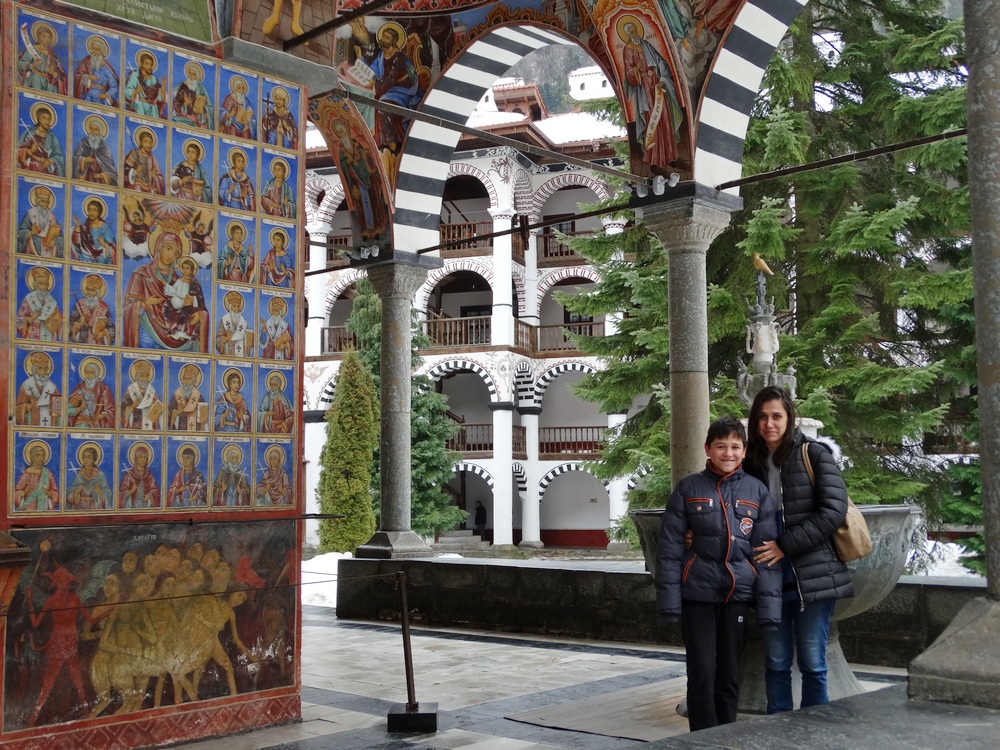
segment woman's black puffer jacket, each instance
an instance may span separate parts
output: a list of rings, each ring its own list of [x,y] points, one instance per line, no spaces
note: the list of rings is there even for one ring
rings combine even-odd
[[[852,597],[854,593],[851,575],[845,563],[837,556],[832,540],[833,532],[843,524],[847,510],[847,489],[830,449],[821,442],[809,440],[797,431],[794,446],[781,471],[783,518],[783,529],[776,541],[791,563],[797,579],[799,592],[803,602],[807,604],[826,600]],[[802,458],[802,441],[809,442],[809,457],[815,476],[815,487],[811,481]],[[748,461],[745,465],[747,471],[767,484],[766,467],[760,467]]]

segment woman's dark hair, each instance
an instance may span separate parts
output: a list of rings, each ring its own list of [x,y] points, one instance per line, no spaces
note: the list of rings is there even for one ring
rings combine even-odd
[[[777,386],[768,386],[758,392],[751,406],[748,418],[748,427],[747,454],[755,466],[762,468],[766,465],[766,461],[769,451],[766,443],[760,434],[759,423],[764,404],[770,401],[780,401],[787,416],[788,424],[781,443],[773,456],[774,464],[779,467],[783,465],[790,453],[794,443],[796,426],[796,416],[794,402],[786,390]]]

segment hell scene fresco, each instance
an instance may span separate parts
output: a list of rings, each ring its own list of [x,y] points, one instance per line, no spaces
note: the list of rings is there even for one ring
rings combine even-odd
[[[139,534],[108,528],[17,531],[17,538],[34,550],[29,566],[24,570],[7,618],[4,687],[4,727],[7,731],[190,703],[291,685],[294,678],[295,593],[293,587],[295,523],[287,522],[260,524],[254,535],[240,534],[234,523],[192,527],[168,523],[144,526]],[[78,441],[79,453],[94,452],[84,462],[100,467],[103,462],[101,439]],[[103,489],[95,482],[93,491],[98,498]],[[190,467],[199,462],[197,450]]]
[[[99,512],[290,507],[296,435],[296,298],[301,269],[299,218],[302,91],[298,87],[207,58],[56,17],[18,9],[13,120],[15,159],[11,201],[13,254],[11,424],[8,515],[16,517]]]

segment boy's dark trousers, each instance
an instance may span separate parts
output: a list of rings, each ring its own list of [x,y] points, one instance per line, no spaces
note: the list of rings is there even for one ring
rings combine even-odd
[[[748,603],[711,604],[683,601],[681,616],[682,632],[686,650],[688,720],[691,732],[737,721],[742,658],[748,635]]]

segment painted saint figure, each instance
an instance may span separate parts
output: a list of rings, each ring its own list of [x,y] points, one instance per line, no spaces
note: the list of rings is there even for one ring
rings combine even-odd
[[[219,123],[219,131],[224,134],[255,140],[257,136],[257,123],[253,105],[248,96],[249,87],[246,79],[240,76],[233,76],[229,82],[229,93],[223,100],[220,112]]]
[[[119,76],[108,60],[110,49],[108,42],[101,37],[94,35],[87,40],[86,47],[89,55],[80,62],[74,73],[74,97],[81,100],[111,107],[118,107]]]
[[[205,78],[204,70],[200,64],[192,61],[184,65],[184,79],[174,88],[173,106],[173,120],[178,123],[209,130],[214,129],[214,109],[209,92],[203,82]]]
[[[201,143],[194,139],[190,139],[184,142],[183,148],[185,159],[174,167],[170,191],[172,196],[180,199],[205,203],[211,203],[213,193],[211,184],[201,162],[204,157],[204,149]]]
[[[119,488],[120,505],[123,510],[144,509],[151,509],[159,506],[160,494],[160,488],[155,476],[149,468],[152,458],[152,450],[148,444],[141,442],[132,445],[128,451],[128,456],[131,466],[123,473]]]
[[[15,512],[38,511],[59,511],[60,501],[57,476],[47,465],[51,455],[51,450],[48,444],[40,439],[28,442],[24,450],[24,456],[27,465],[15,484],[13,503]]]
[[[74,179],[82,180],[105,186],[114,186],[118,185],[117,167],[114,160],[114,153],[107,140],[109,130],[107,122],[97,115],[89,115],[84,122],[84,134],[73,152],[72,175]]]
[[[18,338],[48,342],[61,341],[63,336],[63,317],[56,298],[52,293],[55,283],[52,271],[42,266],[29,268],[26,275],[26,283],[29,290],[18,308],[16,324]]]
[[[262,358],[276,360],[291,360],[293,356],[294,343],[290,327],[285,317],[287,313],[287,303],[282,297],[273,297],[268,304],[268,310],[271,316],[266,320],[261,319],[261,330]]]
[[[17,253],[46,258],[62,258],[64,254],[64,239],[62,235],[62,227],[57,216],[52,210],[55,206],[55,197],[53,191],[48,187],[40,185],[32,188],[29,193],[29,203],[31,207],[25,213],[20,222],[17,232]]]
[[[197,468],[198,458],[198,449],[190,444],[185,444],[178,451],[177,456],[179,467],[168,487],[166,503],[168,507],[176,508],[205,507],[207,503],[207,491],[208,487],[205,475]]]
[[[111,390],[103,381],[106,370],[103,362],[98,357],[87,357],[81,363],[79,369],[81,380],[69,394],[67,401],[68,426],[79,430],[90,429],[113,429],[115,425],[115,410],[114,397]]]
[[[260,271],[262,284],[269,286],[283,288],[291,288],[294,280],[293,258],[287,250],[288,242],[288,234],[284,229],[276,228],[271,231],[270,235],[271,247],[262,259]]]
[[[219,354],[238,357],[247,357],[253,355],[253,332],[250,328],[249,323],[242,313],[245,304],[242,296],[239,292],[231,291],[226,293],[223,302],[226,312],[221,318],[216,335],[216,348]]]
[[[266,469],[258,480],[255,493],[257,505],[266,506],[291,505],[291,481],[284,468],[285,458],[285,451],[279,446],[272,446],[265,451]]]
[[[189,363],[182,366],[178,374],[180,383],[173,393],[168,405],[168,429],[192,432],[208,431],[208,404],[200,389],[203,378],[202,370],[196,365]]]
[[[15,408],[16,424],[24,426],[59,427],[62,425],[62,396],[58,386],[51,378],[54,369],[52,358],[46,352],[33,352],[27,356],[24,363],[27,379],[22,382],[17,394]]]
[[[140,115],[152,118],[165,119],[166,115],[165,96],[163,82],[155,76],[157,61],[155,55],[147,50],[140,50],[136,55],[137,69],[133,70],[127,77],[124,89],[126,108]]]
[[[65,157],[61,144],[52,129],[56,123],[56,113],[52,107],[44,103],[36,103],[29,109],[32,123],[19,138],[17,149],[17,166],[24,170],[60,177],[66,177]]]
[[[289,149],[297,148],[299,138],[297,124],[294,113],[289,108],[290,96],[287,90],[279,86],[272,89],[270,101],[265,98],[266,110],[261,124],[262,130],[262,139],[265,143]]]
[[[121,402],[121,426],[126,429],[141,430],[156,430],[160,429],[164,406],[153,382],[155,375],[154,366],[148,360],[135,360],[128,369],[132,381],[126,389]]]
[[[127,189],[150,194],[163,195],[165,191],[165,178],[159,163],[153,151],[156,145],[156,135],[150,127],[140,127],[136,129],[134,138],[135,146],[127,153],[123,162],[124,171],[123,186]]]
[[[216,401],[214,426],[217,431],[233,433],[251,432],[251,415],[246,402],[241,392],[244,382],[244,378],[241,372],[235,369],[228,369],[223,378],[225,390]]]
[[[257,428],[258,432],[270,434],[291,434],[294,418],[294,411],[288,398],[283,392],[286,382],[283,374],[273,370],[267,377],[267,391],[261,399],[257,414]]]
[[[223,450],[222,456],[223,462],[213,484],[213,507],[241,507],[250,505],[250,485],[242,464],[243,452],[238,445],[228,445]]]
[[[246,171],[247,157],[245,150],[238,148],[234,148],[229,151],[228,158],[229,167],[223,173],[219,181],[219,203],[222,207],[248,211],[256,211],[256,198],[255,189],[250,176]]]
[[[107,213],[106,203],[100,198],[92,197],[84,201],[83,207],[86,217],[82,224],[77,216],[73,217],[73,228],[71,232],[71,260],[108,265],[117,265],[117,244],[114,230],[104,219]]]
[[[107,283],[104,277],[98,274],[89,274],[82,279],[80,286],[83,296],[75,301],[70,311],[70,327],[69,340],[74,343],[103,346],[112,346],[115,342],[115,325],[109,305],[104,301],[107,291]]]
[[[220,251],[217,266],[217,277],[220,281],[244,283],[252,283],[254,278],[254,260],[251,247],[244,243],[246,236],[246,230],[242,222],[233,220],[227,225],[226,232],[229,239]]]
[[[102,451],[96,443],[88,442],[81,446],[77,453],[77,459],[80,463],[80,468],[76,471],[76,475],[67,490],[66,508],[72,510],[111,510],[113,506],[113,498],[110,486],[106,476],[99,466]]]
[[[380,51],[370,67],[374,73],[374,95],[376,99],[410,109],[416,108],[421,96],[416,69],[411,59],[401,48],[405,38],[405,33],[400,24],[389,20],[380,27],[377,34]],[[374,134],[376,143],[382,155],[387,175],[395,174],[396,162],[400,155],[408,121],[398,115],[376,110]]]
[[[202,336],[208,334],[204,327],[207,321],[206,299],[200,283],[195,277],[197,270],[197,262],[190,256],[184,256],[178,263],[179,276],[171,283],[164,284],[164,292],[168,297],[164,310],[165,319],[171,324],[171,336],[176,339],[198,340]]]
[[[53,25],[40,20],[33,23],[31,29],[31,41],[29,41],[26,24],[21,24],[20,35],[26,50],[20,55],[17,65],[18,82],[21,86],[52,94],[66,95],[68,90],[68,75],[54,48],[57,43],[57,35]]]
[[[272,177],[265,182],[261,195],[261,208],[264,213],[274,216],[286,218],[296,218],[296,202],[292,188],[287,181],[290,170],[287,162],[281,158],[276,158],[271,162],[270,171]]]

